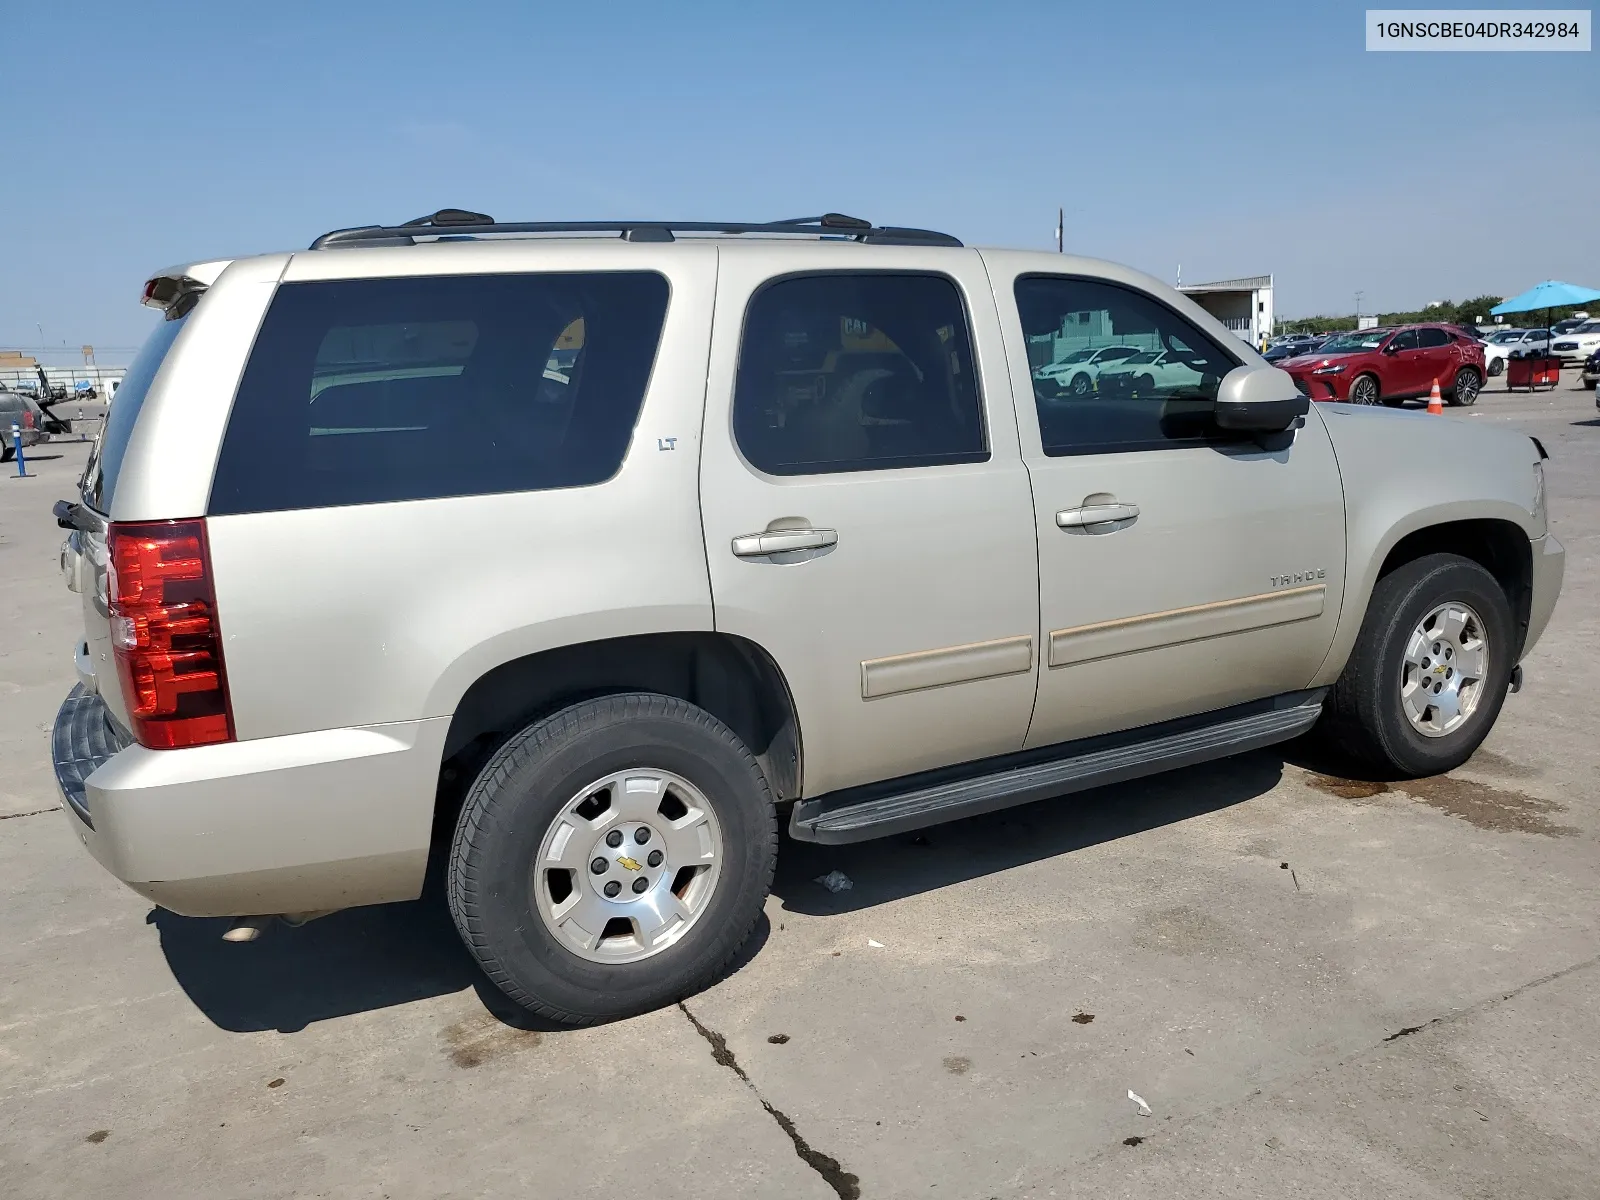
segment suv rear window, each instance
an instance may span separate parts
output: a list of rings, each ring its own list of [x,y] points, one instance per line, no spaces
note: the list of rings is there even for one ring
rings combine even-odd
[[[187,314],[194,306],[190,304],[182,309],[184,315],[162,320],[147,338],[127,370],[109,406],[101,435],[85,471],[81,495],[87,505],[103,514],[109,514],[121,467],[132,432],[147,393],[167,354],[187,320]]]
[[[419,277],[285,284],[274,297],[241,382],[220,454],[208,510],[215,515],[573,487],[600,483],[620,469],[641,407],[665,317],[668,283],[656,272]]]

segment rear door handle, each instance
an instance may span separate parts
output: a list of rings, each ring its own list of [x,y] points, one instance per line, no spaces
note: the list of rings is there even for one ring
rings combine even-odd
[[[1085,528],[1135,519],[1141,514],[1138,505],[1123,503],[1105,504],[1088,505],[1078,508],[1059,511],[1056,515],[1056,524],[1062,529]]]
[[[814,528],[810,529],[778,530],[734,537],[731,550],[736,557],[758,557],[806,550],[823,549],[835,545],[838,540],[837,530]]]

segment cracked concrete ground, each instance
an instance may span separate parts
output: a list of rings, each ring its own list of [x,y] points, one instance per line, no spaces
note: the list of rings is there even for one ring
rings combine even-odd
[[[1381,788],[1339,778],[1291,748],[857,847],[784,846],[768,915],[735,974],[681,1006],[608,1027],[571,1032],[525,1028],[476,977],[439,906],[429,901],[341,914],[240,947],[220,942],[221,924],[156,912],[87,859],[55,806],[45,731],[70,680],[76,610],[53,570],[57,534],[47,512],[82,465],[80,446],[40,447],[35,481],[0,480],[0,821],[0,1170],[5,1196],[328,1197],[541,1196],[1024,1197],[1594,1197],[1600,1191],[1600,749],[1592,735],[1600,715],[1600,434],[1592,394],[1564,386],[1532,397],[1494,390],[1452,420],[1512,423],[1548,446],[1554,529],[1569,547],[1567,586],[1553,624],[1483,753],[1449,779]],[[835,868],[856,881],[837,896],[810,881]]]

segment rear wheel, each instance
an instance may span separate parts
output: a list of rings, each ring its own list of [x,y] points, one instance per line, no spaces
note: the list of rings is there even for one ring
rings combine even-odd
[[[15,452],[14,444],[10,441],[6,440],[0,450],[0,463],[9,462],[13,459]]]
[[[1352,655],[1329,698],[1317,733],[1330,747],[1379,774],[1417,777],[1445,772],[1465,762],[1488,734],[1503,703],[1515,658],[1515,626],[1509,603],[1498,582],[1481,565],[1456,555],[1434,554],[1407,563],[1382,578],[1376,586]]]
[[[1503,359],[1496,359],[1488,364],[1487,372],[1490,377],[1497,377],[1503,372],[1505,364]]]
[[[1368,373],[1360,375],[1352,382],[1349,394],[1349,403],[1364,405],[1374,405],[1378,403],[1380,398],[1380,389],[1377,377]]]
[[[715,981],[759,920],[775,863],[777,832],[773,803],[761,770],[742,742],[712,715],[675,697],[628,693],[579,703],[523,730],[489,760],[466,798],[456,831],[448,876],[448,899],[458,930],[487,974],[513,1001],[547,1018],[577,1025],[618,1018],[667,1005]]]
[[[1482,379],[1476,369],[1471,367],[1463,367],[1457,373],[1449,399],[1450,404],[1454,406],[1472,406],[1475,402],[1482,387]]]

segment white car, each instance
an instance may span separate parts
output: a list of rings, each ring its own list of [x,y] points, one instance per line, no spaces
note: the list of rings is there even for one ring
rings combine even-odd
[[[1039,381],[1052,383],[1062,390],[1079,396],[1090,392],[1102,371],[1141,352],[1137,346],[1108,346],[1095,349],[1086,349],[1073,352],[1064,359],[1046,364],[1034,371],[1034,378]]]
[[[1600,320],[1589,320],[1568,333],[1556,336],[1551,347],[1552,353],[1561,359],[1564,366],[1584,362],[1600,348]]]
[[[1486,369],[1490,376],[1497,376],[1503,372],[1506,361],[1514,352],[1548,351],[1550,342],[1549,331],[1545,329],[1506,329],[1494,334],[1484,342],[1484,348]]]
[[[1159,351],[1143,351],[1104,368],[1100,375],[1100,383],[1103,389],[1114,379],[1130,378],[1141,391],[1155,392],[1192,383],[1197,375],[1196,369],[1165,350]]]

